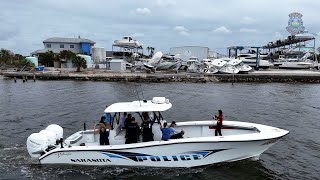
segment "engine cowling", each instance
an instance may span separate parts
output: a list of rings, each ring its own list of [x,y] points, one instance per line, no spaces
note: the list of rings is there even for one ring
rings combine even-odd
[[[45,130],[47,130],[53,132],[56,136],[56,140],[60,140],[58,139],[63,138],[63,128],[60,126],[55,124],[51,124],[47,126]]]
[[[48,145],[53,145],[57,142],[56,141],[57,138],[55,133],[51,131],[44,129],[46,130],[41,130],[39,133],[39,134],[47,137],[48,141]]]
[[[41,156],[41,155],[48,146],[48,140],[47,136],[45,136],[39,133],[32,133],[27,139],[27,149],[30,156],[36,158]]]

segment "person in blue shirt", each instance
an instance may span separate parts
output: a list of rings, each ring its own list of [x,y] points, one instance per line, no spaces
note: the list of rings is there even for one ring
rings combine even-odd
[[[103,117],[105,117],[105,124],[107,129],[111,129],[111,124],[112,114],[110,113],[105,113],[104,112]]]
[[[170,128],[167,127],[167,123],[165,122],[163,125],[162,129],[161,127],[162,135],[162,140],[167,141],[169,140],[167,139],[170,139],[172,133],[173,135],[174,131]]]

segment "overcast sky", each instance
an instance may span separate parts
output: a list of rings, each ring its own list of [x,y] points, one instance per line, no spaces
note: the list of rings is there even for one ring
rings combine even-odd
[[[286,29],[290,12],[301,12],[305,28],[311,33],[320,33],[319,11],[320,7],[320,0],[314,0],[202,0],[77,0],[0,0],[0,48],[10,49],[15,53],[27,55],[36,50],[43,48],[43,40],[52,37],[78,37],[87,38],[96,42],[96,46],[104,47],[110,51],[113,41],[127,35],[131,35],[146,47],[151,46],[165,53],[169,51],[170,47],[188,45],[195,45],[206,46],[214,50],[221,51],[231,45],[250,45],[259,46],[264,45],[270,41],[285,37],[289,35]]]

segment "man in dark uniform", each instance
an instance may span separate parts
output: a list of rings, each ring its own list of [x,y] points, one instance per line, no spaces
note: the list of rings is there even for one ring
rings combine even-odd
[[[137,143],[137,137],[140,129],[138,124],[135,122],[135,118],[133,117],[132,116],[130,123],[129,122],[126,126],[126,142],[125,142],[126,144]]]
[[[153,141],[154,140],[153,138],[152,127],[153,123],[150,120],[148,113],[144,112],[142,115],[144,120],[141,125],[142,130],[142,134],[143,142]]]

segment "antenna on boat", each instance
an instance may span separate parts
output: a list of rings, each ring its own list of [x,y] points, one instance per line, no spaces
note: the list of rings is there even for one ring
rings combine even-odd
[[[137,86],[135,86],[136,91],[140,105],[141,107],[141,103],[139,93],[137,89]]]
[[[142,95],[143,101],[145,100],[144,93],[143,95],[143,90],[141,84],[142,83],[139,83]]]

